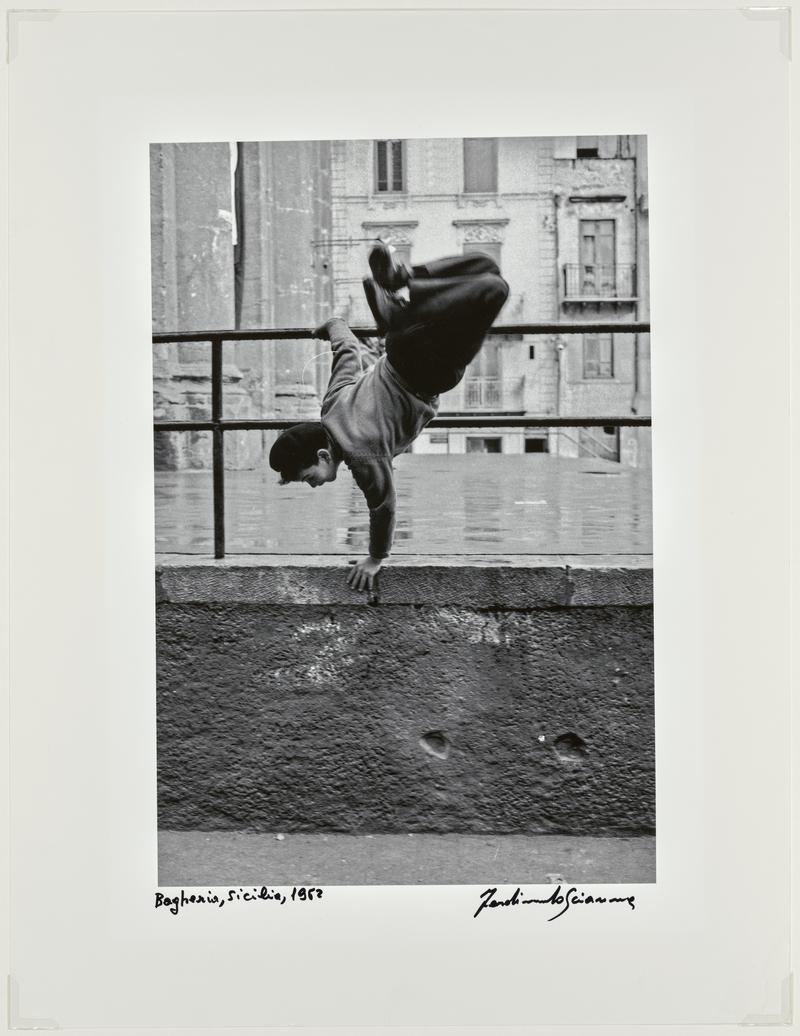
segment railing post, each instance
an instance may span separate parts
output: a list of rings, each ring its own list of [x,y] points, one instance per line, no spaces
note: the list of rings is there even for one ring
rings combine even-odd
[[[218,559],[225,558],[225,506],[224,483],[224,432],[221,424],[223,412],[223,389],[222,369],[223,341],[221,337],[214,337],[211,341],[211,379],[212,396],[211,417],[213,425],[212,441],[213,493],[214,528],[214,556]]]

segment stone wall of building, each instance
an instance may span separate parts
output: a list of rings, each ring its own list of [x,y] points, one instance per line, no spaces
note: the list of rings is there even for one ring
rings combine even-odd
[[[330,145],[325,142],[279,142],[271,143],[156,145],[151,152],[151,200],[153,323],[155,332],[271,327],[313,328],[331,312],[332,282],[328,250],[331,232],[330,179]],[[233,342],[224,347],[224,413],[227,418],[281,416],[305,419],[317,417],[326,379],[319,342],[300,340]],[[155,415],[162,419],[204,419],[210,415],[210,351],[206,345],[160,345],[155,351]],[[211,437],[206,433],[160,434],[156,437],[157,468],[202,468],[210,465]],[[226,464],[231,467],[255,467],[263,462],[272,434],[226,433]]]
[[[238,215],[241,236],[236,257],[239,303],[238,326],[245,328],[313,328],[329,313],[332,296],[330,269],[326,262],[326,248],[330,235],[330,145],[325,142],[241,143]],[[262,387],[261,405],[265,414],[306,419],[318,416],[320,400],[315,357],[321,347],[312,340],[302,339],[238,344],[238,362]]]
[[[163,144],[151,146],[151,274],[153,331],[163,332],[231,329],[235,324],[233,173],[231,146],[226,143],[202,144]],[[211,415],[211,355],[209,345],[189,343],[154,346],[154,417],[158,420],[204,420]],[[209,468],[211,461],[211,436],[207,433],[155,433],[155,467],[162,470]],[[230,349],[226,349],[223,367],[225,407],[229,416],[246,417],[256,413],[245,380]],[[252,467],[253,457],[246,440],[230,435],[225,440],[226,464],[231,467]]]

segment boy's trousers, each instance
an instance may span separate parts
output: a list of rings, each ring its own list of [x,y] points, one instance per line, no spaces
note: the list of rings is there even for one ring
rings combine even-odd
[[[485,335],[508,297],[508,287],[493,259],[481,254],[471,254],[438,260],[421,266],[414,266],[409,284],[409,303],[404,311],[402,327],[386,335],[386,354],[392,365],[415,392],[425,396],[434,396],[453,388],[462,379],[466,367],[481,349]]]

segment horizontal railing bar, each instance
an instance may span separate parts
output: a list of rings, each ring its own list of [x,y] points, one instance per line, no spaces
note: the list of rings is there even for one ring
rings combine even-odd
[[[315,339],[314,330],[307,328],[251,329],[173,332],[159,332],[152,335],[153,344],[206,343],[213,341],[292,340]],[[535,335],[586,333],[650,333],[650,322],[608,322],[580,323],[552,322],[548,323],[496,325],[488,330],[489,335],[530,334]],[[380,337],[374,327],[357,326],[351,329],[357,337]]]
[[[435,418],[425,428],[450,428],[521,427],[544,428],[573,427],[651,427],[652,421],[650,416],[602,417],[563,417],[485,416],[477,417],[454,415]],[[154,423],[154,430],[160,432],[212,431],[216,428],[226,431],[282,430],[297,424],[303,418],[292,419],[225,420],[216,424],[211,421],[160,421]]]

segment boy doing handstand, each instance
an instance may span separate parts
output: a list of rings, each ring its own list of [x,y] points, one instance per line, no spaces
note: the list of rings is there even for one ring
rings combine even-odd
[[[373,277],[364,280],[365,293],[380,335],[385,341],[385,352],[378,357],[359,342],[342,319],[333,318],[317,329],[316,335],[332,342],[332,372],[321,410],[321,422],[303,422],[283,431],[272,446],[269,459],[272,469],[280,473],[281,484],[302,481],[315,488],[335,479],[341,462],[345,463],[365,496],[370,515],[369,556],[356,564],[347,579],[355,590],[370,589],[384,559],[389,555],[394,533],[396,501],[391,460],[405,451],[437,413],[440,394],[459,384],[469,363],[478,354],[487,332],[507,299],[508,287],[493,260],[481,254],[467,254],[410,267],[396,261],[386,245],[379,243],[370,251],[369,263]],[[397,293],[405,287],[409,291],[407,300]]]

